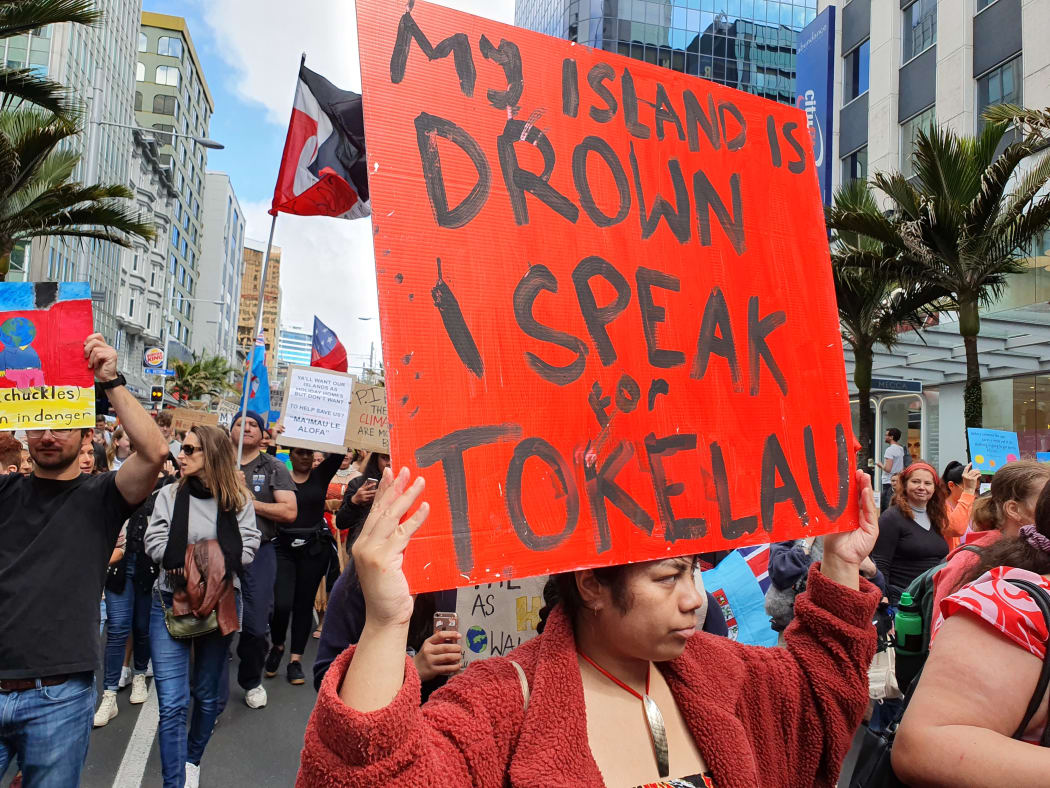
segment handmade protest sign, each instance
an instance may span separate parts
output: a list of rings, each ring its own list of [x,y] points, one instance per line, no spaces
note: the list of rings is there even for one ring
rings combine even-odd
[[[386,390],[384,384],[373,384],[357,381],[354,385],[349,417],[349,426],[347,435],[348,447],[385,454],[389,454],[389,426]]]
[[[975,428],[967,428],[970,453],[974,468],[979,470],[986,474],[993,474],[1004,465],[1020,458],[1020,452],[1017,432]]]
[[[505,581],[460,589],[457,594],[458,629],[463,636],[460,642],[463,648],[463,667],[474,661],[491,656],[501,656],[522,643],[536,636],[540,610],[543,606],[543,588],[546,578],[541,577],[514,581]]]
[[[287,379],[280,417],[285,429],[278,439],[280,445],[342,453],[350,438],[349,421],[349,405],[355,380],[352,375],[308,366],[289,365]]]
[[[780,540],[850,528],[857,520],[851,488],[854,444],[824,221],[805,116],[800,110],[630,59],[420,2],[357,0],[369,173],[393,460],[424,475],[431,514],[406,551],[405,569],[414,592]]]
[[[87,283],[60,283],[2,282],[0,286],[0,430],[93,427],[95,412],[94,375],[84,356],[84,342],[93,330],[90,287]]]
[[[177,432],[186,432],[194,425],[212,426],[219,426],[219,414],[192,408],[175,408],[171,410],[172,422],[172,431]]]

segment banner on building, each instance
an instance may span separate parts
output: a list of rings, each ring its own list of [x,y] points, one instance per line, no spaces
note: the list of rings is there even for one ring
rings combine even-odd
[[[857,518],[851,487],[854,452],[843,355],[818,181],[803,111],[666,69],[421,2],[358,0],[365,121],[392,460],[424,475],[431,514],[406,551],[405,570],[416,592],[777,541],[853,527]]]
[[[798,108],[805,112],[813,148],[814,163],[819,181],[822,200],[825,205],[831,205],[834,161],[833,148],[834,113],[834,51],[836,10],[835,6],[829,6],[801,31],[796,58],[796,101]]]
[[[84,343],[93,330],[91,293],[88,283],[58,282],[0,282],[0,430],[9,431],[27,429],[94,427],[95,401],[94,375],[84,355]]]
[[[285,430],[278,438],[278,443],[283,446],[306,448],[321,451],[343,453],[351,437],[349,414],[355,378],[349,374],[301,365],[289,365],[280,417]]]

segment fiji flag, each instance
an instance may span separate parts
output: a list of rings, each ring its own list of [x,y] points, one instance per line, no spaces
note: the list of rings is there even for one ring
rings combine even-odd
[[[778,634],[771,629],[769,617],[764,610],[765,590],[756,567],[765,575],[765,588],[768,588],[768,544],[754,548],[744,548],[732,551],[715,568],[701,573],[705,589],[713,595],[727,623],[730,638],[746,644],[766,646],[776,646]],[[761,569],[763,560],[766,568]]]
[[[247,403],[247,409],[259,413],[264,419],[268,419],[271,410],[270,389],[266,364],[266,350],[264,337],[261,333],[257,338],[250,364],[250,372],[248,378],[249,389]]]
[[[347,355],[345,349],[334,333],[315,315],[314,321],[311,359],[310,366],[322,368],[340,372],[347,372]]]

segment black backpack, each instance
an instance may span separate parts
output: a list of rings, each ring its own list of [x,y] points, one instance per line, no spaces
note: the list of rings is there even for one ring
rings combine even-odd
[[[897,728],[921,678],[921,669],[907,688],[899,714],[886,731],[880,732],[865,729],[855,768],[848,784],[849,788],[907,788],[907,784],[901,781],[893,771],[891,760],[892,748]],[[1012,736],[1013,740],[1021,738],[1041,704],[1050,681],[1050,643],[1045,652],[1040,678],[1021,723]],[[1010,579],[1010,583],[1021,590],[1026,591],[1039,608],[1046,622],[1050,627],[1050,595],[1042,588],[1026,580]],[[1041,738],[1040,746],[1050,746],[1050,716]]]

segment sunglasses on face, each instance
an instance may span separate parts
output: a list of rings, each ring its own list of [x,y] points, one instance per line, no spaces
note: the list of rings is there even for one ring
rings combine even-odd
[[[191,445],[187,445],[183,444],[181,448],[181,453],[185,454],[185,456],[190,457],[194,455],[202,447]]]

